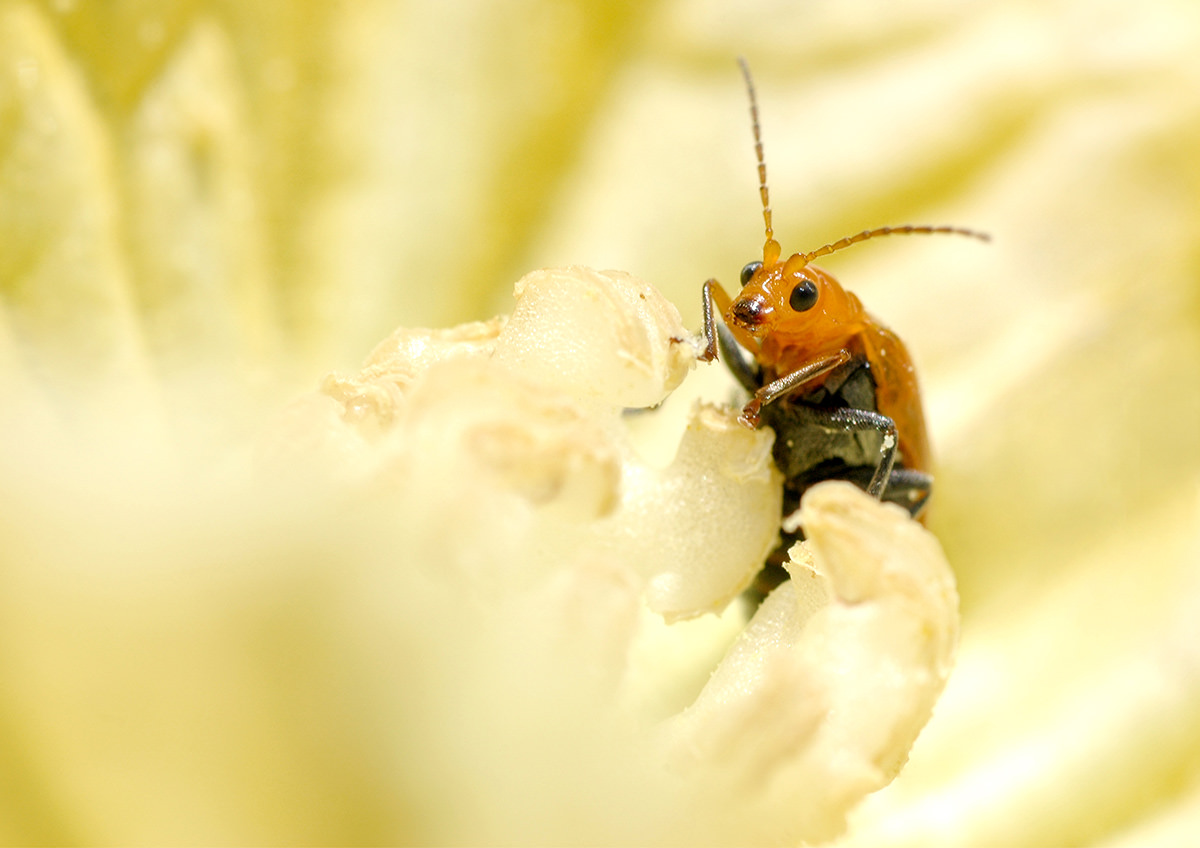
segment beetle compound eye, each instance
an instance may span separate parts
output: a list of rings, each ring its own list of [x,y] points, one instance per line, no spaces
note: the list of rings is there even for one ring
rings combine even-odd
[[[740,280],[743,287],[750,281],[753,276],[762,266],[762,262],[757,261],[746,264],[741,271]]]
[[[793,289],[789,297],[789,304],[792,309],[798,312],[806,311],[812,308],[816,304],[818,297],[818,292],[814,283],[808,280],[804,280]]]

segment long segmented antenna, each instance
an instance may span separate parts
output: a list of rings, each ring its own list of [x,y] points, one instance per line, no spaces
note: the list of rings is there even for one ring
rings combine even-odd
[[[759,188],[765,226],[764,265],[771,266],[778,260],[781,250],[780,246],[773,237],[772,214],[769,201],[769,194],[766,176],[766,169],[755,90],[748,64],[743,56],[737,58],[744,77],[750,102],[750,106],[759,180]]]
[[[856,243],[880,236],[914,234],[956,234],[978,239],[987,242],[991,240],[989,234],[974,230],[949,226],[906,225],[891,227],[881,227],[846,237],[825,245],[813,251],[799,254],[804,263],[807,264],[816,258],[834,253]]]
[[[759,180],[759,188],[765,227],[765,239],[763,257],[764,266],[770,267],[778,261],[781,251],[779,243],[773,238],[772,211],[770,206],[764,153],[755,88],[747,62],[743,56],[737,58],[745,80],[750,106]],[[804,266],[816,258],[834,253],[856,243],[880,236],[912,234],[956,234],[978,239],[985,242],[990,241],[990,235],[979,231],[949,226],[905,225],[890,227],[881,227],[845,237],[810,252],[797,254]]]

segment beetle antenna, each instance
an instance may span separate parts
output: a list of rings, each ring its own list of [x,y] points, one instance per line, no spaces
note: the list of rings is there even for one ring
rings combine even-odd
[[[864,231],[854,235],[845,237],[810,252],[799,254],[805,264],[816,258],[837,252],[856,243],[880,236],[891,235],[922,234],[948,234],[961,235],[987,242],[991,240],[989,234],[974,230],[949,226],[906,225],[894,227],[883,227]]]
[[[773,239],[772,213],[769,201],[769,194],[766,176],[766,169],[755,90],[748,64],[744,57],[738,56],[738,62],[744,77],[749,98],[759,181],[759,188],[765,226],[764,265],[771,266],[777,261],[781,251],[779,244]]]

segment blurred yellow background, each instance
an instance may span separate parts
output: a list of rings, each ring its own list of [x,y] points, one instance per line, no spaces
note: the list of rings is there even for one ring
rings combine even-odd
[[[715,275],[729,286],[762,244],[747,101],[734,58],[744,54],[756,76],[777,236],[786,251],[813,248],[868,226],[947,222],[991,232],[991,246],[942,237],[879,240],[822,262],[906,340],[921,370],[938,471],[931,521],[959,575],[964,623],[961,669],[904,776],[863,811],[863,843],[1088,844],[1200,825],[1200,226],[1200,7],[1189,1],[912,2],[386,2],[0,0],[0,693],[0,841],[402,841],[438,831],[412,827],[413,807],[434,811],[401,764],[371,761],[370,732],[324,721],[387,710],[364,695],[304,701],[314,666],[289,664],[296,638],[339,669],[345,657],[310,624],[328,586],[320,549],[302,548],[308,580],[287,579],[289,526],[273,527],[261,546],[211,538],[152,493],[185,484],[141,446],[203,459],[252,437],[284,402],[334,368],[352,368],[395,326],[442,326],[508,311],[513,281],[534,267],[572,263],[627,270],[661,289],[698,328],[701,282]],[[164,582],[157,567],[199,572],[221,559],[224,577]],[[264,612],[255,586],[291,587]],[[182,677],[147,689],[144,674]],[[259,800],[232,787],[271,787]],[[229,532],[226,504],[211,525]],[[245,690],[205,691],[244,678]],[[154,754],[181,745],[164,766]]]

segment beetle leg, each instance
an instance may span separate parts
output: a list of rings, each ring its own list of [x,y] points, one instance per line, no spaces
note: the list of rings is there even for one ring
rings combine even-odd
[[[730,330],[721,323],[717,328],[720,357],[737,381],[751,394],[755,393],[762,385],[761,381],[760,370],[752,358],[747,357]]]
[[[886,490],[891,501],[905,507],[914,518],[920,515],[931,494],[933,482],[932,475],[914,469],[894,468],[888,480]]]
[[[880,457],[867,487],[867,493],[877,498],[881,497],[892,478],[897,449],[897,432],[895,424],[891,418],[873,411],[847,407],[830,409],[812,410],[817,417],[824,420],[820,422],[822,426],[847,432],[874,430],[882,434],[883,438]]]
[[[715,316],[717,312],[725,313],[732,303],[732,299],[715,278],[711,278],[704,283],[703,292],[702,308],[706,346],[699,359],[708,363],[717,357],[718,349],[718,340]]]
[[[931,494],[933,482],[932,474],[914,469],[894,467],[882,492],[882,499],[902,507],[914,518],[919,518]],[[874,475],[874,470],[869,468],[852,469],[840,478],[851,482],[865,490]]]
[[[759,388],[750,402],[745,405],[739,419],[742,424],[752,428],[758,426],[762,407],[790,393],[809,381],[818,377],[851,360],[849,352],[842,350],[833,356],[817,360],[802,367]]]

